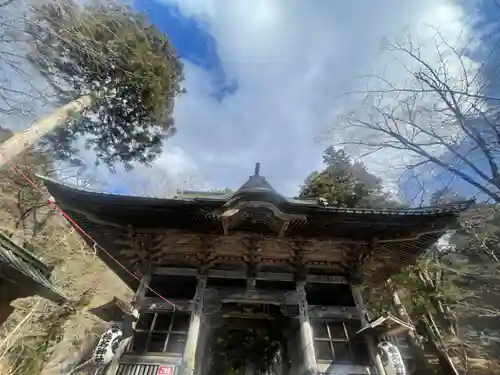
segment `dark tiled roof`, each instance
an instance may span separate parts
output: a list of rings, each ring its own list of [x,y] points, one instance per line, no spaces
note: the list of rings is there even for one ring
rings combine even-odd
[[[375,280],[382,279],[413,262],[447,230],[456,225],[458,215],[474,202],[468,201],[446,205],[408,209],[358,209],[326,207],[310,199],[292,199],[283,197],[256,173],[246,184],[232,195],[210,194],[191,194],[177,198],[166,199],[126,196],[98,193],[70,187],[45,178],[45,184],[57,203],[86,231],[116,257],[119,251],[113,240],[125,235],[129,225],[140,230],[175,230],[219,236],[229,236],[233,233],[256,233],[266,238],[278,238],[282,241],[298,239],[320,241],[350,241],[368,243],[376,242],[378,247],[368,262],[363,265],[362,270],[367,277]],[[110,260],[103,257],[104,261],[110,265]]]
[[[249,195],[242,198],[246,200],[263,197],[255,195],[255,189],[240,189],[232,195],[189,191],[172,198],[163,198],[132,196],[97,192],[70,186],[42,176],[37,176],[44,181],[51,195],[58,201],[76,208],[90,209],[93,204],[102,208],[116,208],[122,210],[132,210],[136,208],[144,207],[146,211],[153,210],[153,214],[162,210],[169,211],[181,208],[188,214],[197,211],[201,213],[209,213],[205,210],[220,208],[239,195]],[[292,213],[305,214],[317,214],[326,218],[336,214],[348,217],[356,217],[367,215],[379,220],[384,217],[432,216],[446,214],[458,214],[472,205],[474,201],[464,201],[443,205],[413,208],[383,209],[359,208],[340,208],[321,205],[314,199],[307,198],[303,199],[283,197],[276,192],[276,197],[266,199],[277,205],[285,211]],[[248,190],[243,193],[239,190]]]
[[[472,202],[464,202],[436,207],[426,207],[411,209],[358,209],[325,207],[308,200],[301,201],[283,198],[279,195],[250,191],[236,193],[232,196],[166,199],[117,195],[92,192],[71,187],[46,179],[46,185],[50,193],[63,209],[80,214],[98,222],[121,226],[131,225],[140,228],[168,228],[205,233],[222,234],[221,214],[236,207],[235,214],[231,217],[233,230],[263,233],[273,235],[270,225],[274,217],[269,217],[263,208],[255,207],[255,202],[275,207],[281,212],[291,218],[285,237],[322,238],[356,238],[362,240],[366,237],[375,237],[381,240],[397,239],[407,234],[446,230],[455,222],[458,214],[469,206]]]
[[[59,293],[49,279],[50,275],[50,269],[37,259],[28,251],[12,242],[8,236],[0,231],[0,263],[2,263],[4,272],[6,276],[20,282],[21,285],[25,285],[36,294],[53,301],[58,302],[62,302],[66,301],[66,297]]]

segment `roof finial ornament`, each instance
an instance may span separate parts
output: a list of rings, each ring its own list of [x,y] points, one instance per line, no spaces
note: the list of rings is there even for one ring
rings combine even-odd
[[[258,161],[255,165],[254,175],[249,176],[248,181],[243,184],[238,191],[245,190],[257,190],[255,189],[262,190],[272,191],[272,192],[276,193],[272,186],[268,183],[264,177],[260,175],[260,164]]]

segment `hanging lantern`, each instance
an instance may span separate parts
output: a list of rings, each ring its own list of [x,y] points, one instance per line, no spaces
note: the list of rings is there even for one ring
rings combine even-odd
[[[101,366],[105,366],[110,363],[114,356],[117,350],[119,342],[120,342],[123,335],[122,330],[117,326],[113,326],[113,327],[104,332],[101,336],[96,347],[93,352],[92,357],[92,362],[97,365]]]
[[[407,374],[403,359],[399,350],[395,345],[389,342],[385,341],[378,344],[378,350],[379,350],[386,374],[389,375],[405,375]]]

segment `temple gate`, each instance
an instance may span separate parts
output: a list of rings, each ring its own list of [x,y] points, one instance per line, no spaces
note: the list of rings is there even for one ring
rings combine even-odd
[[[361,285],[383,282],[401,268],[411,264],[455,222],[458,215],[470,202],[427,208],[387,210],[324,207],[314,199],[295,199],[282,197],[260,174],[258,163],[254,175],[236,192],[228,195],[202,192],[184,192],[171,199],[146,198],[97,193],[76,189],[46,179],[46,185],[57,203],[102,247],[97,255],[137,293],[132,303],[138,314],[129,317],[130,338],[107,369],[107,375],[242,375],[373,374],[386,375],[387,361],[377,341],[397,325],[402,329],[412,329],[396,319],[375,319],[366,315],[360,292]],[[234,369],[226,367],[230,360]]]

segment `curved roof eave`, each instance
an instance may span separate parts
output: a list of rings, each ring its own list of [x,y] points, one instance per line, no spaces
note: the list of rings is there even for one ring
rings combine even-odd
[[[85,198],[89,198],[95,203],[104,205],[135,206],[171,207],[204,205],[213,206],[222,206],[236,196],[240,196],[246,193],[257,193],[261,190],[251,189],[238,190],[233,196],[223,195],[208,197],[196,197],[162,198],[134,196],[97,192],[68,185],[44,176],[36,176],[44,181],[51,195],[58,197],[63,200],[65,205],[72,206],[71,201],[80,201]],[[304,200],[282,197],[282,205],[289,208],[293,208],[302,211],[306,210],[320,213],[370,214],[385,216],[387,215],[394,216],[402,215],[421,216],[446,213],[457,213],[463,211],[475,203],[475,200],[467,200],[443,205],[422,207],[406,209],[383,209],[361,208],[342,208],[323,206],[317,203],[313,203],[311,199]],[[271,195],[280,196],[277,192]]]

